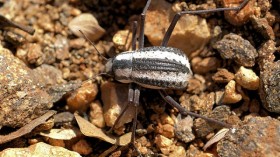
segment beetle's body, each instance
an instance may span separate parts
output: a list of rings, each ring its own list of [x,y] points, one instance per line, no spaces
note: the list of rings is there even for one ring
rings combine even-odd
[[[150,47],[144,48],[134,51],[130,51],[124,52],[112,58],[107,62],[106,67],[106,72],[114,77],[114,79],[120,82],[125,83],[136,83],[146,88],[157,89],[181,89],[186,87],[190,76],[192,75],[188,59],[184,53],[180,50],[175,48],[158,46],[159,47]]]
[[[210,122],[229,128],[233,127],[226,123],[216,120],[188,111],[178,103],[163,90],[161,89],[184,89],[187,85],[188,81],[192,74],[188,58],[181,50],[175,48],[167,47],[168,42],[175,27],[180,17],[185,14],[197,14],[232,10],[239,11],[250,1],[248,0],[244,0],[238,7],[226,8],[219,8],[207,10],[182,11],[177,13],[174,17],[165,34],[161,46],[150,47],[144,48],[144,25],[146,12],[152,0],[148,0],[141,15],[140,21],[139,46],[140,50],[136,50],[137,32],[137,22],[133,21],[132,42],[132,47],[133,51],[129,51],[121,53],[112,58],[108,59],[105,67],[105,73],[113,77],[117,81],[124,83],[130,83],[128,93],[128,103],[126,103],[111,129],[113,131],[117,124],[128,108],[129,105],[134,105],[134,116],[132,130],[131,141],[134,147],[135,137],[135,131],[136,129],[138,108],[140,96],[140,89],[139,85],[146,88],[157,89],[164,100],[177,109],[183,115],[189,115],[206,120]],[[136,147],[137,152],[141,156],[140,152]],[[139,84],[137,86],[133,83]]]

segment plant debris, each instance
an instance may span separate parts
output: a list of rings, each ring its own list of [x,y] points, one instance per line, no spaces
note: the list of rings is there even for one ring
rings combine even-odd
[[[19,129],[18,130],[7,135],[1,135],[0,138],[0,144],[2,144],[12,140],[18,138],[31,132],[33,129],[41,124],[45,123],[47,119],[48,119],[56,113],[56,111],[50,110],[48,112],[34,120],[33,120],[28,124]]]
[[[54,139],[65,140],[69,140],[78,136],[76,135],[79,134],[79,130],[75,129],[51,129],[51,130],[43,132],[40,132],[40,135]]]
[[[111,136],[108,135],[101,129],[92,124],[88,121],[87,121],[81,117],[79,115],[75,114],[75,119],[76,119],[82,133],[86,136],[98,138],[104,141],[108,142],[112,144],[116,144],[122,146],[126,145],[129,143],[130,143],[131,136],[131,132],[119,137]]]

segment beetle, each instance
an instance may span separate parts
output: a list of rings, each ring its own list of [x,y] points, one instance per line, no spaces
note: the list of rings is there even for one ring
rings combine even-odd
[[[114,77],[114,79],[120,82],[125,83],[135,83],[143,87],[153,89],[184,89],[187,85],[188,81],[192,74],[189,61],[186,55],[180,50],[175,48],[169,47],[156,46],[154,47],[150,47],[144,48],[134,51],[124,52],[108,60],[105,67],[105,73]]]
[[[144,48],[144,27],[146,12],[152,0],[148,0],[140,17],[139,49],[136,51],[136,35],[137,23],[135,20],[133,23],[132,51],[123,52],[110,59],[106,59],[107,61],[105,65],[105,73],[121,83],[129,83],[128,102],[124,107],[110,131],[112,131],[130,104],[135,106],[132,130],[131,143],[138,152],[140,154],[136,147],[134,146],[137,115],[137,111],[139,103],[140,91],[141,87],[153,89],[157,89],[164,100],[174,107],[177,108],[181,115],[190,115],[195,117],[204,119],[204,120],[218,124],[224,127],[231,128],[232,126],[228,124],[188,111],[174,100],[171,96],[167,95],[165,91],[167,89],[182,89],[186,88],[189,79],[192,75],[190,64],[188,59],[184,52],[176,48],[166,47],[172,32],[181,16],[185,14],[198,14],[233,10],[237,11],[241,10],[250,0],[244,0],[238,7],[224,8],[219,8],[207,10],[183,11],[177,13],[174,17],[164,36],[161,46],[148,47]],[[94,45],[81,31],[81,32],[86,39]],[[100,54],[96,48],[94,47],[96,51]]]

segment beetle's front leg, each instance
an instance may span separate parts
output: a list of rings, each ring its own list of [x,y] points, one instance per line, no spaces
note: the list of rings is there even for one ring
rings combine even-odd
[[[141,156],[141,153],[140,152],[135,145],[135,136],[137,125],[137,121],[138,109],[139,105],[140,91],[141,87],[139,85],[133,84],[135,85],[134,92],[134,96],[133,98],[134,110],[135,108],[134,113],[133,123],[132,130],[131,143],[136,151],[137,151],[138,155]]]
[[[129,84],[128,97],[128,101],[125,105],[123,109],[120,113],[120,114],[117,118],[114,124],[110,129],[108,132],[108,133],[112,133],[112,132],[116,127],[116,126],[119,122],[121,118],[124,114],[125,112],[131,104],[133,104],[134,93],[133,84],[131,83]]]

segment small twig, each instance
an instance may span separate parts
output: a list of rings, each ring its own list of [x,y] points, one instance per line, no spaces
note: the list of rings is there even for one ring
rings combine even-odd
[[[22,30],[30,34],[31,35],[33,35],[35,33],[35,29],[31,27],[19,24],[12,21],[8,19],[2,15],[0,13],[0,28],[9,27],[14,27]]]
[[[14,139],[18,138],[31,132],[34,128],[43,123],[57,112],[53,110],[51,110],[49,111],[40,117],[38,117],[38,118],[31,121],[31,122],[17,130],[18,131],[15,131],[7,135],[1,135],[0,138],[0,144],[2,144],[10,141]]]

